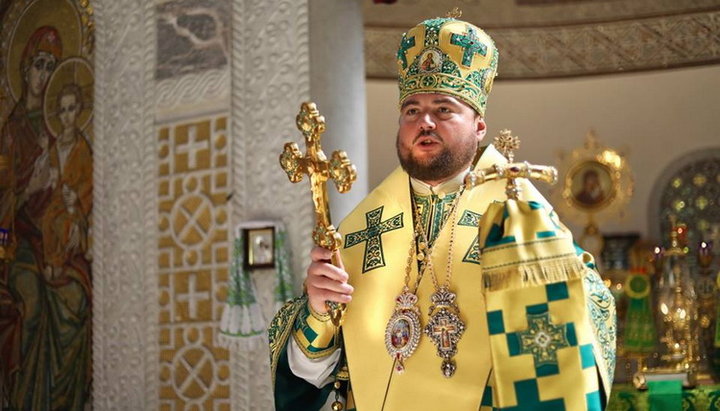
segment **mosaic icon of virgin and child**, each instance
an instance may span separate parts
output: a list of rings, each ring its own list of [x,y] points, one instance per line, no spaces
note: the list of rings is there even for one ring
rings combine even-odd
[[[8,67],[17,66],[18,72],[8,71],[8,89],[15,94],[15,104],[0,130],[0,154],[8,160],[9,167],[0,173],[6,184],[0,184],[0,227],[10,231],[14,257],[0,265],[0,333],[2,409],[84,409],[89,398],[91,375],[91,260],[92,161],[91,138],[85,132],[92,114],[92,70],[86,59],[77,56],[81,48],[64,42],[60,30],[51,25],[26,30],[26,38],[19,38],[22,30],[16,29],[10,47],[20,51],[12,62],[13,52],[6,53]]]

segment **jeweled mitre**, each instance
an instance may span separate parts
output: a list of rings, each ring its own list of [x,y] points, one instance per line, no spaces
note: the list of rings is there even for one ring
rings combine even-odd
[[[480,114],[484,116],[488,96],[497,72],[498,52],[492,39],[484,31],[472,24],[453,18],[434,18],[422,22],[403,35],[397,54],[400,96],[400,103],[413,94],[422,93],[439,93],[454,96],[467,103]]]

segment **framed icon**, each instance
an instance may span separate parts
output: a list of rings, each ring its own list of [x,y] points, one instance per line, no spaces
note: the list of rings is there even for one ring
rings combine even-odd
[[[269,226],[268,227],[248,228],[244,228],[245,248],[245,264],[248,269],[263,268],[273,268],[275,265],[275,226]]]
[[[436,72],[440,69],[442,62],[442,54],[439,50],[435,49],[427,49],[422,55],[420,60],[419,71],[423,73],[427,73]]]
[[[604,241],[600,228],[602,222],[610,220],[623,221],[629,216],[627,206],[633,194],[634,182],[631,169],[625,156],[620,150],[606,146],[600,143],[594,131],[590,130],[587,134],[583,145],[569,152],[559,152],[561,161],[558,168],[559,182],[557,188],[552,190],[553,203],[558,214],[565,219],[585,226],[581,234],[576,234],[579,245],[596,257],[596,265],[602,266],[601,255]]]
[[[575,206],[588,211],[598,210],[603,208],[612,201],[615,196],[616,190],[611,171],[605,164],[591,160],[582,162],[568,172],[568,178],[570,197]]]

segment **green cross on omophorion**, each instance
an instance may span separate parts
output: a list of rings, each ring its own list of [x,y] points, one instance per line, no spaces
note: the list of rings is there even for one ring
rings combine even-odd
[[[373,269],[385,266],[384,255],[382,245],[381,235],[383,234],[403,227],[403,213],[398,214],[382,222],[382,214],[384,206],[382,206],[366,213],[366,229],[352,233],[346,235],[344,248],[349,248],[363,242],[367,242],[364,254],[363,267],[363,273]]]
[[[480,250],[479,245],[479,235],[477,234],[466,252],[462,261],[477,264],[481,264]],[[477,229],[482,215],[478,213],[469,210],[465,210],[462,215],[458,223],[458,226],[465,226]]]
[[[415,36],[408,38],[403,36],[400,46],[397,53],[397,57],[402,63],[403,69],[407,68],[407,59],[406,54],[408,49],[415,46]]]
[[[549,312],[537,314],[527,314],[528,328],[527,330],[517,332],[517,336],[520,344],[520,354],[533,354],[536,367],[547,364],[557,364],[557,349],[571,346],[567,333],[567,327],[564,325],[556,325],[551,323]]]
[[[487,48],[480,40],[477,36],[475,30],[471,27],[467,25],[467,33],[461,34],[453,33],[451,37],[451,44],[460,46],[464,48],[464,52],[462,60],[462,64],[469,67],[472,63],[475,54],[479,54],[485,56],[487,52]]]

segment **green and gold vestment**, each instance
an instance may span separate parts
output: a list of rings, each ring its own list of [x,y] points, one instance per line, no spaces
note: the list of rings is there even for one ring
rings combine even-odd
[[[341,256],[355,291],[346,312],[342,332],[353,400],[349,404],[360,410],[433,410],[438,409],[471,410],[507,407],[509,394],[525,395],[525,385],[508,390],[495,384],[507,384],[506,374],[496,371],[505,364],[492,363],[498,357],[491,352],[490,337],[512,339],[521,331],[488,329],[502,307],[487,308],[478,227],[489,204],[506,201],[504,181],[490,182],[463,193],[459,199],[451,260],[452,277],[451,290],[457,294],[457,301],[466,329],[458,344],[457,370],[452,378],[445,378],[440,371],[441,360],[429,338],[423,335],[415,352],[405,363],[405,372],[400,375],[393,372],[393,360],[385,349],[385,326],[395,307],[395,299],[403,287],[409,247],[414,236],[413,208],[408,174],[398,168],[365,199],[340,225],[339,231],[345,235]],[[601,293],[601,313],[592,310],[590,293],[583,292],[587,279],[571,284],[565,303],[584,311],[584,323],[578,326],[580,337],[575,339],[574,354],[587,363],[593,358],[593,379],[600,373],[604,382],[595,382],[598,399],[609,392],[610,357],[614,356],[614,308],[605,304],[605,296]],[[285,347],[295,324],[302,321],[306,300],[301,298],[280,312],[270,329],[273,372],[275,376],[277,409],[317,409],[330,392],[329,385],[309,404],[311,396],[302,389],[304,380],[294,381],[286,361]],[[450,227],[439,230],[455,193],[444,196],[416,197],[427,232],[434,241],[432,258],[439,279],[444,279],[451,233]],[[435,291],[429,274],[421,279],[417,292],[422,324],[427,324],[430,295]],[[552,209],[531,184],[520,179],[523,190],[519,200],[552,214]],[[476,169],[507,162],[492,146],[488,146],[476,162]],[[532,352],[516,352],[515,363],[524,357],[526,370],[520,373],[535,373]],[[537,306],[538,290],[511,290],[513,301],[521,302],[523,293],[533,294],[532,300]],[[600,279],[595,272],[589,270],[584,274],[593,285]],[[540,401],[544,400],[543,383],[534,385]],[[411,264],[411,284],[419,274],[417,264]],[[549,376],[539,373],[531,377],[563,379],[562,375]],[[612,349],[602,353],[602,345],[611,343]],[[309,331],[304,341],[312,340],[315,336]],[[516,312],[518,307],[508,307],[507,313]],[[555,314],[546,314],[552,324]],[[529,328],[541,326],[528,322]],[[523,305],[520,316],[526,315]],[[580,347],[578,341],[589,343]]]

